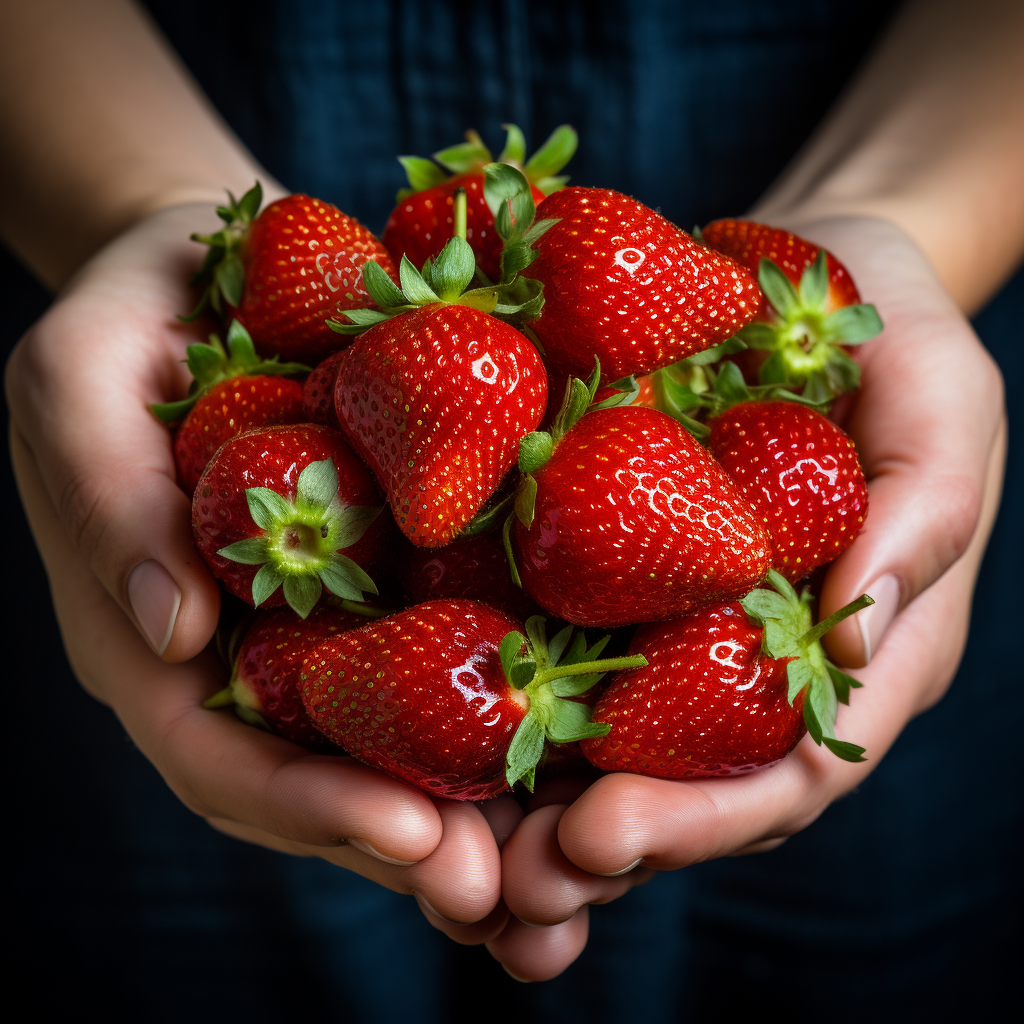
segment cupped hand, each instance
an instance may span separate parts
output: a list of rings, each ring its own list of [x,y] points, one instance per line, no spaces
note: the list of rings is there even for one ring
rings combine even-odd
[[[867,747],[866,763],[847,764],[805,738],[791,755],[766,771],[741,777],[695,781],[670,781],[625,774],[605,775],[578,795],[561,794],[524,818],[503,849],[503,895],[513,919],[488,947],[512,975],[529,981],[557,976],[584,949],[587,906],[617,897],[658,870],[671,870],[711,858],[768,850],[815,820],[829,804],[856,786],[876,765],[910,719],[936,702],[949,686],[965,645],[974,583],[999,501],[1005,449],[1005,421],[1001,375],[915,246],[893,225],[863,217],[805,223],[792,218],[786,226],[830,249],[848,266],[865,299],[878,307],[886,330],[856,352],[863,373],[861,394],[836,408],[842,424],[855,440],[869,483],[870,508],[862,534],[828,570],[821,599],[821,618],[867,591],[877,603],[841,624],[825,640],[831,657],[865,684],[839,712],[837,736]]]
[[[345,757],[319,757],[238,721],[231,713],[204,710],[201,702],[225,685],[225,670],[207,649],[219,615],[219,589],[193,547],[189,499],[176,485],[169,433],[148,410],[149,403],[181,397],[188,383],[182,363],[186,345],[198,335],[174,318],[191,303],[187,283],[202,253],[188,233],[211,228],[212,205],[166,209],[139,222],[80,269],[47,315],[20,341],[7,367],[7,389],[12,418],[12,456],[22,498],[48,574],[61,631],[76,675],[93,696],[112,707],[135,742],[185,804],[225,833],[288,853],[319,856],[401,892],[415,893],[429,920],[465,940],[486,939],[502,927],[506,913],[500,904],[500,860],[495,834],[510,831],[519,811],[498,804],[485,815],[473,805],[431,800],[421,792]]]

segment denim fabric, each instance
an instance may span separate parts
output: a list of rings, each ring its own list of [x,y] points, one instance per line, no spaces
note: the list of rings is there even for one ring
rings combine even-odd
[[[894,1020],[909,1013],[944,1021],[966,1000],[978,1007],[1005,987],[1012,926],[1020,911],[1021,794],[1013,740],[1022,709],[1011,598],[1024,569],[1018,539],[1023,440],[1021,415],[1013,410],[1006,498],[980,578],[968,653],[947,699],[914,721],[865,784],[774,853],[720,861],[664,876],[608,906],[591,908],[591,942],[580,960],[550,984],[520,987],[480,949],[455,946],[426,925],[413,902],[318,861],[291,859],[221,837],[183,809],[108,712],[79,690],[62,655],[45,582],[22,519],[11,516],[7,545],[22,592],[11,635],[30,639],[32,675],[13,674],[7,692],[8,742],[21,778],[9,800],[16,831],[9,887],[18,913],[11,930],[22,946],[17,982],[49,1010],[90,1009],[152,1021],[283,1021],[317,1013],[363,1021],[564,1020],[693,1020],[777,1010],[794,1020]],[[517,121],[534,144],[564,120],[581,129],[581,149],[569,169],[576,181],[629,191],[684,225],[744,210],[792,156],[856,66],[893,5],[806,0],[747,2],[382,3],[206,3],[152,0],[148,6],[226,119],[271,171],[292,188],[324,197],[379,229],[402,182],[395,153],[430,153],[475,125],[498,150],[502,121]],[[1024,302],[1024,274],[1019,273],[975,324],[1011,382],[1022,376],[1016,319]],[[8,345],[45,308],[48,298],[10,258],[0,253],[0,281]]]

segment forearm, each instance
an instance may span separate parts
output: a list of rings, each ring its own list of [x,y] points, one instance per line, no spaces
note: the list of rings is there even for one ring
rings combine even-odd
[[[859,76],[802,152],[757,206],[757,219],[795,225],[833,216],[861,215],[893,221],[919,245],[962,310],[971,313],[980,307],[998,288],[1024,255],[1024,80],[1020,62],[1024,47],[1024,7],[1016,0],[982,0],[968,5],[958,0],[916,0],[907,5]]]
[[[0,4],[0,146],[6,155],[0,166],[0,235],[43,280],[55,288],[104,243],[143,215],[177,203],[223,199],[225,188],[244,192],[258,175],[273,190],[275,186],[217,115],[144,14],[129,0],[39,0],[12,2]]]

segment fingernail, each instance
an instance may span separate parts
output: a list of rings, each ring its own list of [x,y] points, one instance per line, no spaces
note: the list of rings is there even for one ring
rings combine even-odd
[[[451,925],[461,927],[465,926],[463,922],[458,922],[453,920],[438,912],[420,892],[414,890],[412,894],[420,907],[423,911]]]
[[[856,617],[860,628],[864,649],[865,663],[869,662],[881,643],[885,633],[895,617],[900,604],[900,585],[898,579],[893,574],[885,574],[864,590],[873,599],[875,603],[859,612]]]
[[[181,591],[165,568],[154,560],[147,560],[137,565],[130,574],[127,585],[129,601],[144,635],[156,653],[162,656],[171,638],[181,601]]]
[[[348,838],[348,844],[354,848],[385,863],[398,866],[411,866],[418,862],[401,860],[384,855],[363,840],[355,838]]]
[[[595,873],[602,877],[615,878],[626,874],[633,870],[642,863],[643,859],[642,856],[627,866],[617,871],[608,873]]]
[[[521,978],[516,975],[506,966],[502,964],[504,971],[514,980],[518,982],[523,984],[527,984],[532,983],[527,979]]]

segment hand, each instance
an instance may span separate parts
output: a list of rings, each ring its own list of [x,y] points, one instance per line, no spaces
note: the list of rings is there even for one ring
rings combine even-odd
[[[821,600],[821,618],[867,591],[877,603],[839,626],[825,640],[836,663],[862,670],[854,673],[865,685],[840,712],[837,735],[867,747],[866,764],[844,763],[806,738],[782,763],[759,773],[735,778],[676,782],[623,774],[605,775],[579,795],[564,793],[526,816],[503,849],[503,899],[515,918],[488,947],[512,975],[531,981],[555,976],[578,956],[586,942],[586,904],[608,901],[651,876],[648,869],[671,870],[711,858],[769,850],[815,820],[830,803],[856,786],[872,770],[909,720],[941,698],[954,674],[966,639],[973,586],[998,503],[1005,447],[1001,375],[916,248],[892,225],[863,217],[786,225],[832,250],[850,269],[866,301],[876,303],[886,326],[883,335],[856,350],[863,372],[862,391],[841,423],[857,444],[869,483],[870,507],[863,533],[828,571]],[[527,929],[518,919],[545,926]]]
[[[205,650],[217,624],[220,593],[193,546],[189,499],[177,488],[168,432],[147,409],[149,403],[181,396],[187,383],[181,361],[193,333],[174,318],[190,304],[186,284],[202,253],[187,235],[208,226],[213,204],[164,210],[139,222],[83,267],[48,314],[21,340],[7,368],[14,466],[31,525],[45,562],[68,654],[79,680],[92,695],[113,708],[134,740],[183,802],[223,832],[273,849],[326,859],[399,891],[416,894],[432,922],[461,936],[488,936],[503,925],[506,912],[500,907],[499,852],[489,822],[474,805],[439,801],[345,757],[319,757],[244,724],[228,713],[203,710],[201,702],[224,685],[224,668]],[[498,833],[513,826],[519,811],[510,799],[487,809]]]

